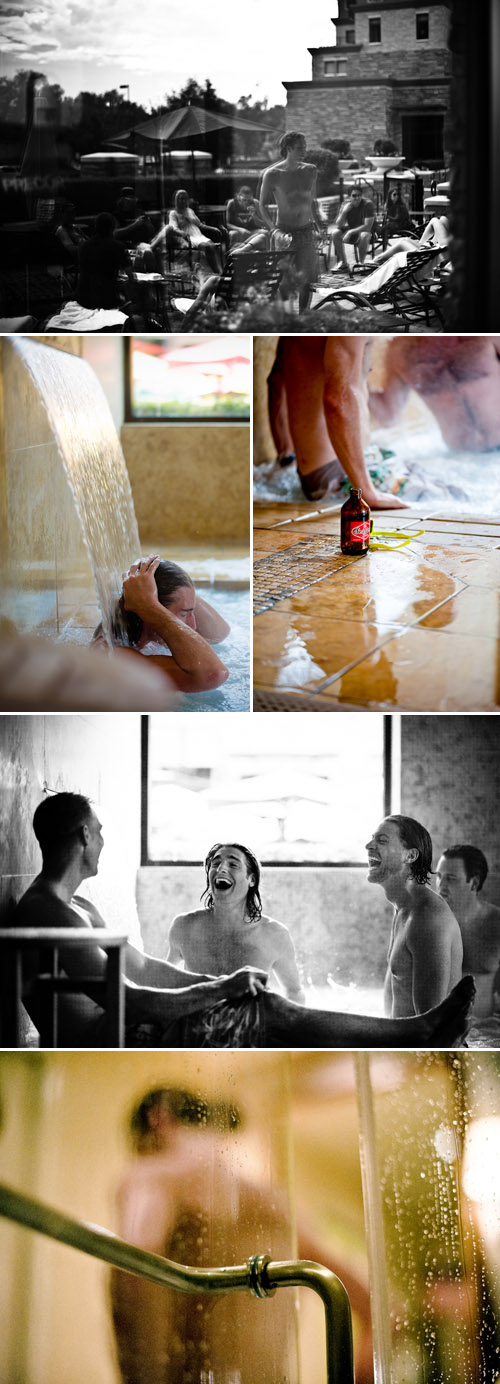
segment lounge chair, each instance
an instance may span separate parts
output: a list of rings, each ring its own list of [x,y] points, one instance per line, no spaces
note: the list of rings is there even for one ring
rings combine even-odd
[[[439,300],[443,292],[442,282],[433,278],[433,272],[443,260],[443,247],[433,247],[399,252],[394,257],[393,273],[378,287],[373,282],[377,271],[369,273],[353,287],[338,287],[315,305],[315,311],[320,311],[328,304],[342,300],[350,302],[359,307],[381,308],[390,307],[398,316],[402,317],[406,331],[414,323],[424,320],[427,327],[431,326],[433,314],[442,328],[446,325],[440,307]],[[380,267],[385,269],[392,261],[387,261],[385,265]],[[400,262],[403,255],[406,262]]]

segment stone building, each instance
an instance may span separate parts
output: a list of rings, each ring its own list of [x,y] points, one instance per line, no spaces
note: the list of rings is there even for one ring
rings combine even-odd
[[[287,128],[304,131],[309,144],[316,146],[327,138],[349,138],[352,151],[357,158],[372,153],[374,142],[381,137],[391,139],[408,164],[445,165],[449,141],[451,61],[448,45],[451,1],[431,0],[419,6],[411,0],[339,0],[338,17],[332,21],[336,28],[336,45],[312,49],[312,81],[284,82],[287,94]]]

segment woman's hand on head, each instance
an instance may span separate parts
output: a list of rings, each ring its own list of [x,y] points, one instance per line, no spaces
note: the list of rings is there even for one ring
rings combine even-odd
[[[158,593],[155,578],[155,573],[161,560],[158,555],[152,555],[133,563],[128,570],[122,576],[124,609],[131,611],[143,618],[147,619],[153,607],[158,606]]]

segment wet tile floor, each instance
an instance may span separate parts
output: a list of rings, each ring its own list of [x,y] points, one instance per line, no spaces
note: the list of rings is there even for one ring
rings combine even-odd
[[[346,557],[340,551],[338,511],[312,514],[310,504],[254,504],[254,710],[341,710],[464,711],[494,712],[500,710],[500,523],[473,518],[448,520],[438,515],[422,521],[415,515],[376,514],[375,523],[380,530],[426,531],[399,551],[372,550],[365,558]]]

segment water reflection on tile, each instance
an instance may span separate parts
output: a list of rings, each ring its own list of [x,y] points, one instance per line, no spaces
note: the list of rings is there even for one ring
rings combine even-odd
[[[293,614],[285,601],[279,608],[259,615],[255,620],[254,635],[254,682],[258,687],[314,687],[361,659],[389,638],[398,626],[386,624],[373,625],[344,620],[323,619],[313,615]]]
[[[446,629],[449,633],[477,635],[494,639],[500,639],[500,592],[485,588],[473,586],[464,588],[450,600],[424,618],[421,623],[423,627],[434,629]]]
[[[277,529],[255,529],[253,536],[253,549],[255,558],[291,547],[302,542],[304,537],[298,529],[291,526]]]
[[[368,561],[360,561],[336,573],[334,582],[321,582],[315,587],[294,596],[293,609],[310,612],[313,606],[322,614],[370,622],[381,621],[409,625],[421,620],[428,612],[449,599],[455,592],[462,589],[461,583],[422,562],[414,562],[402,555],[380,553],[370,555]]]
[[[386,642],[382,648],[324,689],[322,693],[340,701],[361,702],[369,709],[400,709],[410,711],[463,711],[472,709],[485,712],[497,711],[500,705],[499,658],[497,640],[465,635],[456,635],[417,627],[403,633],[397,638]]]

